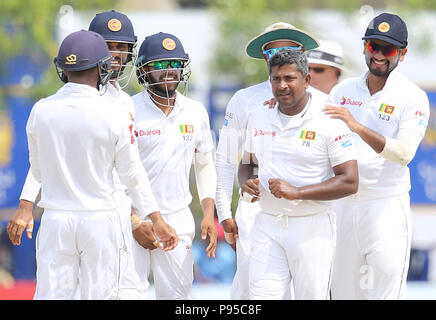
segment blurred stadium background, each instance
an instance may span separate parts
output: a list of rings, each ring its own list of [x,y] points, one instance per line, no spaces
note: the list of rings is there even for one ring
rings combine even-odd
[[[366,68],[362,54],[361,38],[370,19],[382,11],[394,12],[403,17],[409,28],[409,50],[404,62],[399,65],[400,70],[427,92],[432,108],[430,121],[426,136],[410,166],[412,181],[411,195],[413,219],[413,235],[409,277],[409,299],[436,299],[436,183],[436,77],[434,71],[436,64],[436,1],[414,0],[392,1],[327,0],[232,0],[78,0],[74,1],[52,0],[9,0],[0,2],[0,41],[2,48],[0,63],[0,299],[29,299],[33,297],[36,266],[34,240],[23,239],[22,245],[16,248],[11,245],[5,229],[8,221],[16,209],[29,165],[25,127],[32,105],[40,98],[52,94],[61,86],[52,63],[60,42],[70,32],[88,28],[89,23],[97,12],[113,9],[126,13],[133,22],[139,46],[146,35],[161,31],[173,33],[180,38],[191,58],[192,75],[187,95],[203,102],[208,109],[213,133],[217,141],[227,101],[238,88],[266,80],[267,72],[264,62],[250,59],[244,53],[245,44],[254,36],[263,31],[266,26],[279,21],[287,22],[305,30],[322,39],[334,40],[343,46],[346,71],[342,78],[360,75]],[[219,228],[219,243],[216,259],[208,259],[204,253],[204,243],[197,240],[194,245],[195,267],[194,298],[199,299],[229,299],[230,286],[236,267],[234,251],[223,240],[222,228]],[[197,236],[202,214],[193,178],[192,194],[194,198],[191,207],[196,218]],[[141,90],[133,76],[127,90],[131,95]],[[43,210],[35,206],[35,236]],[[154,299],[153,284],[149,291],[150,298]],[[236,209],[236,196],[232,204]]]

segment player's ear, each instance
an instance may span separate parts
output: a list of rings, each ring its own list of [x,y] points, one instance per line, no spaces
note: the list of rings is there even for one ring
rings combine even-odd
[[[309,86],[310,85],[311,77],[310,73],[308,73],[304,78],[304,84],[306,90]]]
[[[402,48],[404,49],[400,49],[399,61],[403,61],[408,49],[406,48]]]

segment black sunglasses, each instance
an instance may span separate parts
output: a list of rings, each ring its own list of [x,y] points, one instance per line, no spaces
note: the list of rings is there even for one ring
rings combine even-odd
[[[309,71],[313,70],[316,73],[323,73],[326,69],[327,68],[319,67],[309,67]]]

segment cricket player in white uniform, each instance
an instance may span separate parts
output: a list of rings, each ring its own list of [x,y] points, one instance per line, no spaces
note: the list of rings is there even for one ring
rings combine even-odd
[[[218,180],[216,198],[216,204],[219,221],[224,228],[226,239],[236,250],[237,258],[237,270],[232,284],[231,299],[248,299],[248,261],[250,246],[248,239],[256,214],[261,210],[257,202],[253,203],[247,202],[240,198],[234,220],[232,216],[231,207],[234,181],[236,168],[241,158],[245,139],[245,132],[248,118],[256,107],[273,98],[270,80],[237,91],[228,103],[223,127],[220,132],[220,136],[216,156],[216,164]],[[316,48],[319,44],[314,38],[306,32],[298,29],[288,23],[278,22],[266,28],[264,32],[254,38],[247,44],[246,51],[249,56],[258,59],[263,59],[267,62],[274,53],[285,48],[304,51]],[[327,95],[309,86],[308,91],[317,98],[327,100]]]
[[[286,299],[293,280],[295,299],[328,299],[335,246],[335,215],[332,209],[332,200],[356,193],[358,184],[357,164],[350,131],[346,125],[323,114],[322,109],[325,101],[306,91],[310,81],[307,58],[304,52],[286,49],[275,53],[268,63],[273,94],[278,103],[274,109],[260,107],[251,114],[247,125],[245,154],[239,169],[239,181],[244,196],[259,202],[261,210],[257,215],[250,235],[251,247],[249,261],[249,299]]]
[[[136,54],[135,50],[137,38],[134,33],[133,27],[127,16],[113,10],[97,14],[90,24],[89,30],[96,32],[103,36],[114,59],[111,62],[113,72],[108,83],[104,88],[106,96],[113,98],[116,103],[124,110],[128,113],[131,118],[131,124],[134,125],[134,119],[135,109],[131,97],[121,89],[127,85],[134,70],[134,63],[136,59]],[[131,202],[126,193],[127,189],[121,182],[114,168],[114,183],[117,191],[114,196],[120,204],[119,207],[123,229],[123,234],[120,250],[121,260],[121,273],[120,292],[119,297],[122,299],[145,299],[144,290],[134,267],[132,248],[133,237],[131,223]],[[32,210],[41,186],[33,177],[30,168],[20,198],[20,204],[21,210]],[[31,232],[29,228],[29,236]]]
[[[97,14],[90,23],[89,30],[96,32],[103,36],[108,46],[109,51],[113,58],[111,66],[114,72],[107,86],[105,94],[113,98],[120,107],[127,112],[131,120],[132,132],[135,131],[134,125],[135,109],[132,98],[127,93],[122,90],[128,83],[135,69],[136,55],[136,46],[137,38],[134,32],[133,26],[129,18],[125,14],[112,10]],[[141,281],[134,264],[134,258],[132,246],[135,240],[132,233],[131,212],[131,201],[127,194],[127,188],[121,182],[115,169],[113,174],[115,186],[118,192],[115,195],[119,204],[119,211],[122,224],[123,238],[122,247],[120,248],[121,262],[120,298],[131,300],[143,300],[147,298],[145,292],[149,284]],[[135,146],[138,144],[135,138]]]
[[[429,117],[429,102],[426,93],[395,69],[399,62],[404,60],[407,50],[407,26],[398,15],[383,13],[373,19],[367,28],[364,38],[364,54],[369,70],[360,77],[344,80],[333,88],[329,100],[331,104],[325,108],[327,114],[344,121],[353,132],[358,153],[359,181],[359,190],[357,194],[338,202],[338,244],[332,286],[332,299],[405,299],[412,231],[409,192],[411,186],[408,164],[413,158],[421,140],[424,136]]]
[[[55,63],[61,80],[66,83],[57,93],[36,103],[33,108],[27,124],[27,131],[32,175],[41,186],[41,200],[39,204],[44,210],[36,242],[37,280],[35,299],[73,299],[79,282],[81,299],[118,299],[120,269],[119,245],[121,238],[121,222],[117,209],[118,203],[114,197],[113,168],[117,169],[121,180],[128,188],[138,215],[151,218],[156,233],[163,238],[166,250],[172,250],[177,244],[177,237],[170,226],[164,222],[157,208],[146,173],[141,164],[137,150],[133,144],[133,133],[129,131],[130,120],[126,113],[106,97],[101,95],[98,89],[109,81],[111,74],[111,56],[102,36],[94,32],[82,30],[66,36],[60,47]],[[24,215],[18,209],[6,228],[13,244],[18,244],[25,227],[29,228],[32,222],[32,215]]]
[[[209,244],[206,249],[206,254],[210,257],[214,257],[217,243],[217,233],[214,222],[214,202],[216,187],[216,172],[213,157],[214,149],[207,110],[202,103],[193,100],[176,91],[180,82],[187,82],[190,72],[188,67],[189,59],[179,39],[174,35],[160,32],[145,38],[138,52],[137,71],[138,80],[145,88],[133,97],[136,110],[135,120],[140,157],[149,177],[152,189],[163,217],[176,231],[179,238],[179,245],[174,251],[166,252],[155,248],[153,244],[157,240],[149,230],[149,223],[141,223],[139,231],[143,233],[143,240],[136,238],[141,246],[137,245],[137,254],[135,258],[144,282],[148,276],[150,267],[153,274],[157,299],[192,299],[193,266],[194,262],[192,244],[195,233],[195,224],[189,205],[192,200],[189,187],[189,174],[193,160],[198,192],[204,216],[201,225],[201,233],[203,241],[209,236]],[[151,265],[147,266],[150,258]]]

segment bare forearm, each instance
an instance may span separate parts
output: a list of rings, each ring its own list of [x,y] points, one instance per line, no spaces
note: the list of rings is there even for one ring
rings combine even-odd
[[[310,185],[298,188],[301,200],[333,200],[348,196],[357,192],[358,185],[357,180],[346,177],[342,176],[336,176],[321,183],[317,184]]]
[[[241,186],[249,179],[253,179],[257,177],[257,174],[255,174],[255,169],[257,169],[257,165],[251,164],[243,164],[241,162],[238,168],[238,181],[240,186]]]
[[[201,205],[204,217],[204,218],[208,218],[213,219],[214,217],[214,200],[210,198],[206,198],[201,201]]]
[[[386,138],[382,135],[381,135],[374,131],[360,124],[359,124],[352,128],[352,131],[359,135],[374,151],[378,153],[382,152],[385,146],[386,140]]]

